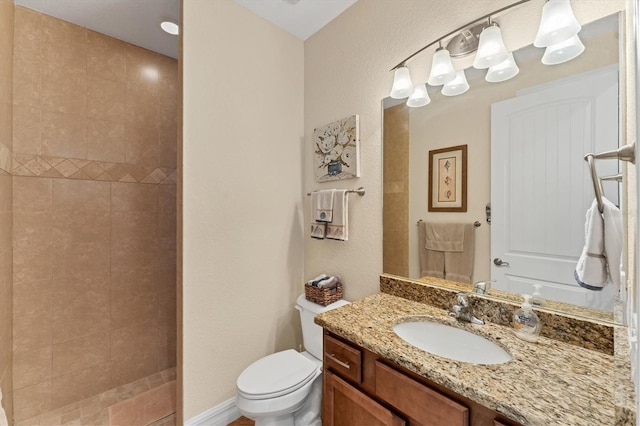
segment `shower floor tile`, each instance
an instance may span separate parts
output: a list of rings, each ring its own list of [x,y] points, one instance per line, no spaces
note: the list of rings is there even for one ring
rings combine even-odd
[[[82,400],[32,418],[15,423],[13,426],[109,426],[109,407],[140,394],[167,384],[176,378],[175,367],[166,370],[105,392],[96,396]],[[175,426],[175,415],[170,415],[150,424],[154,426]]]

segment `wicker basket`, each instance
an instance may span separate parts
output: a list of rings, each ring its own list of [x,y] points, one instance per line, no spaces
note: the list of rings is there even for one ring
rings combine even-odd
[[[309,284],[305,284],[305,298],[310,301],[319,305],[326,306],[337,301],[342,298],[343,292],[343,288],[341,282],[336,287],[328,289],[315,287]]]

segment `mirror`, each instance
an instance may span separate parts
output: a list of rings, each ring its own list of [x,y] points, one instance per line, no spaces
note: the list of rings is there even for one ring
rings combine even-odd
[[[408,108],[403,100],[383,99],[383,273],[433,283],[443,281],[421,276],[417,221],[440,223],[451,222],[480,225],[474,231],[475,245],[472,282],[494,280],[489,296],[512,299],[519,294],[533,292],[533,285],[538,279],[523,279],[505,286],[504,278],[497,281],[491,245],[497,240],[498,222],[504,220],[504,211],[488,208],[496,192],[492,187],[500,179],[491,180],[492,170],[497,168],[499,159],[492,150],[492,105],[534,93],[543,93],[559,82],[571,86],[574,81],[598,72],[613,73],[616,85],[614,103],[618,106],[619,13],[582,26],[580,37],[587,49],[580,57],[566,63],[550,66],[540,63],[544,50],[528,46],[513,53],[521,72],[515,78],[501,83],[486,83],[483,70],[467,69],[466,74],[471,88],[467,93],[454,97],[442,96],[439,87],[430,87],[431,104],[420,108]],[[428,211],[428,195],[429,151],[467,145],[467,211],[454,213]],[[581,218],[572,222],[571,243],[567,249],[577,261],[584,243],[584,215],[594,198],[592,182],[587,165],[582,158],[586,152],[617,148],[619,143],[618,118],[614,122],[615,137],[605,138],[610,146],[598,144],[572,153],[571,182],[555,181],[546,186],[553,187],[554,197],[576,201],[575,193],[580,190],[578,208]],[[545,308],[613,322],[611,304],[604,309],[597,299],[600,293],[590,292],[578,287],[571,275],[574,286],[568,289],[556,283],[558,277],[544,277],[541,293]],[[519,225],[541,235],[558,234],[544,219],[550,214],[537,208],[534,195],[527,192],[524,198],[532,201]],[[605,176],[618,173],[618,161],[598,162],[598,175]],[[604,188],[606,198],[619,205],[617,181],[607,181]],[[562,209],[557,216],[566,215]],[[548,198],[540,193],[537,197]]]

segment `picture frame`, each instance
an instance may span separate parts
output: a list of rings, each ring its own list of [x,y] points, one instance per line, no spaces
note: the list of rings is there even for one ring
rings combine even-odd
[[[359,146],[359,115],[352,115],[343,119],[315,129],[313,137],[314,147],[314,163],[316,182],[322,182],[355,178],[360,177]]]
[[[451,147],[434,150],[429,150],[428,193],[428,212],[467,212],[467,145],[460,145]]]

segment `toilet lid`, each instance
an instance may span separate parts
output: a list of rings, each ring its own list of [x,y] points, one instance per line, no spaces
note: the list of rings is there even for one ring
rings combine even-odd
[[[245,397],[249,399],[263,399],[276,397],[290,393],[300,388],[314,378],[318,366],[301,354],[292,349],[272,354],[258,360],[245,369],[237,379],[237,390]]]

